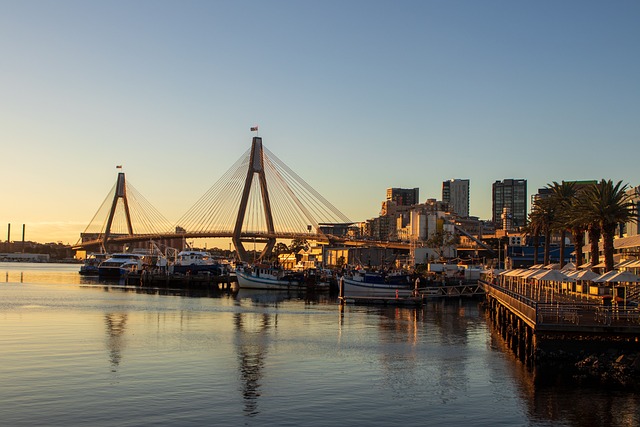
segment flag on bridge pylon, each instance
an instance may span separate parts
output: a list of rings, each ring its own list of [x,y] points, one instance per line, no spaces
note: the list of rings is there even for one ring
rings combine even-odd
[[[117,164],[116,169],[122,169],[122,165],[118,165]]]
[[[251,131],[253,132],[253,131],[257,132],[258,130],[258,126],[253,126],[255,127],[251,127]]]

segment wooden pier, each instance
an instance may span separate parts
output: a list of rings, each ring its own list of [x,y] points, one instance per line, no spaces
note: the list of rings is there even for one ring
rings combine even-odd
[[[561,350],[566,352],[608,348],[612,346],[640,349],[640,312],[637,307],[628,307],[606,306],[600,303],[585,303],[570,297],[558,298],[553,302],[542,302],[496,284],[480,281],[486,292],[486,298],[491,318],[508,345],[518,357],[528,362],[535,362],[540,351],[550,351]]]

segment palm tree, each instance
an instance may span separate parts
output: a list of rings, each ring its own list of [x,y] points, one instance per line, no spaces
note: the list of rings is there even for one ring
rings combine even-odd
[[[564,267],[565,263],[564,259],[566,234],[569,228],[570,214],[570,210],[576,196],[575,182],[566,182],[564,181],[560,184],[554,180],[553,184],[547,184],[547,188],[551,190],[551,194],[548,200],[556,214],[552,217],[552,229],[556,230],[560,232],[560,268]]]
[[[544,235],[545,240],[544,243],[544,257],[543,264],[547,266],[550,262],[550,245],[552,225],[555,214],[554,204],[547,198],[541,198],[534,201],[531,214],[530,213],[531,222],[535,224],[535,227],[539,227],[540,234]]]
[[[533,260],[533,265],[538,265],[539,249],[539,238],[542,231],[542,224],[540,220],[540,216],[533,210],[529,215],[529,219],[527,224],[522,228],[523,233],[527,236],[532,237],[534,249]]]
[[[599,249],[598,244],[600,236],[600,232],[597,224],[592,223],[587,202],[585,200],[583,187],[577,191],[567,212],[565,213],[567,224],[572,234],[572,238],[575,249],[576,266],[581,266],[584,262],[583,250],[585,239],[585,233],[589,234],[591,260],[592,267],[599,263]]]
[[[590,256],[591,268],[598,272],[598,268],[594,267],[599,264],[599,242],[601,235],[601,230],[600,226],[598,222],[589,222],[587,229],[588,237],[590,245]]]
[[[572,204],[569,210],[568,218],[568,225],[572,236],[572,240],[574,244],[575,253],[576,267],[581,266],[584,262],[583,248],[584,244],[584,235],[588,228],[588,223],[586,223],[585,218],[580,216],[578,208],[576,204]]]
[[[614,250],[614,246],[613,242],[616,228],[619,224],[637,220],[633,214],[633,204],[630,200],[630,196],[626,192],[628,185],[624,184],[620,180],[616,185],[610,180],[602,180],[598,183],[590,186],[586,188],[584,194],[585,212],[593,225],[589,228],[599,228],[602,234],[603,244],[603,251],[605,266],[605,272],[613,270],[614,262],[613,258]],[[592,266],[596,264],[597,259],[592,259]],[[598,240],[594,243],[597,245]]]

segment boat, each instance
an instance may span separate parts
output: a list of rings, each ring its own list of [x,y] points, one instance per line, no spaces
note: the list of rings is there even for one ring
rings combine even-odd
[[[100,264],[104,261],[110,257],[110,255],[105,253],[89,253],[86,257],[84,263],[80,268],[79,273],[80,275],[97,276],[99,273],[98,269]]]
[[[322,275],[315,269],[311,269],[298,272],[282,269],[281,267],[262,264],[242,267],[236,269],[237,282],[240,289],[286,290],[329,290],[329,282],[324,280]]]
[[[173,265],[173,273],[188,274],[197,274],[202,272],[214,275],[222,275],[227,273],[229,269],[227,264],[220,262],[219,260],[212,257],[208,251],[185,250],[178,253],[176,261]]]
[[[323,291],[329,291],[331,286],[331,282],[333,275],[330,270],[326,270],[315,268],[307,268],[303,270],[304,285],[306,286],[307,290],[320,292]]]
[[[414,295],[414,285],[407,274],[392,274],[386,275],[381,273],[362,270],[355,270],[350,273],[342,276],[341,281],[343,288],[343,295],[346,297],[359,297],[405,298]]]
[[[110,255],[112,256],[101,263],[98,268],[98,273],[99,277],[104,277],[117,278],[124,277],[127,273],[141,269],[142,269],[144,255],[133,253],[118,253]]]

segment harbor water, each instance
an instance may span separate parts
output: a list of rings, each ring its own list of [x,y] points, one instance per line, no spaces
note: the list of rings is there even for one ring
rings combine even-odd
[[[436,426],[440,425],[503,426],[640,426],[640,395],[633,392],[581,386],[528,369],[510,353],[501,337],[493,329],[478,300],[431,301],[420,308],[341,306],[329,295],[309,296],[277,292],[198,293],[133,287],[79,276],[79,265],[0,263],[0,424],[8,426],[58,425],[131,426],[245,425],[250,426]]]

